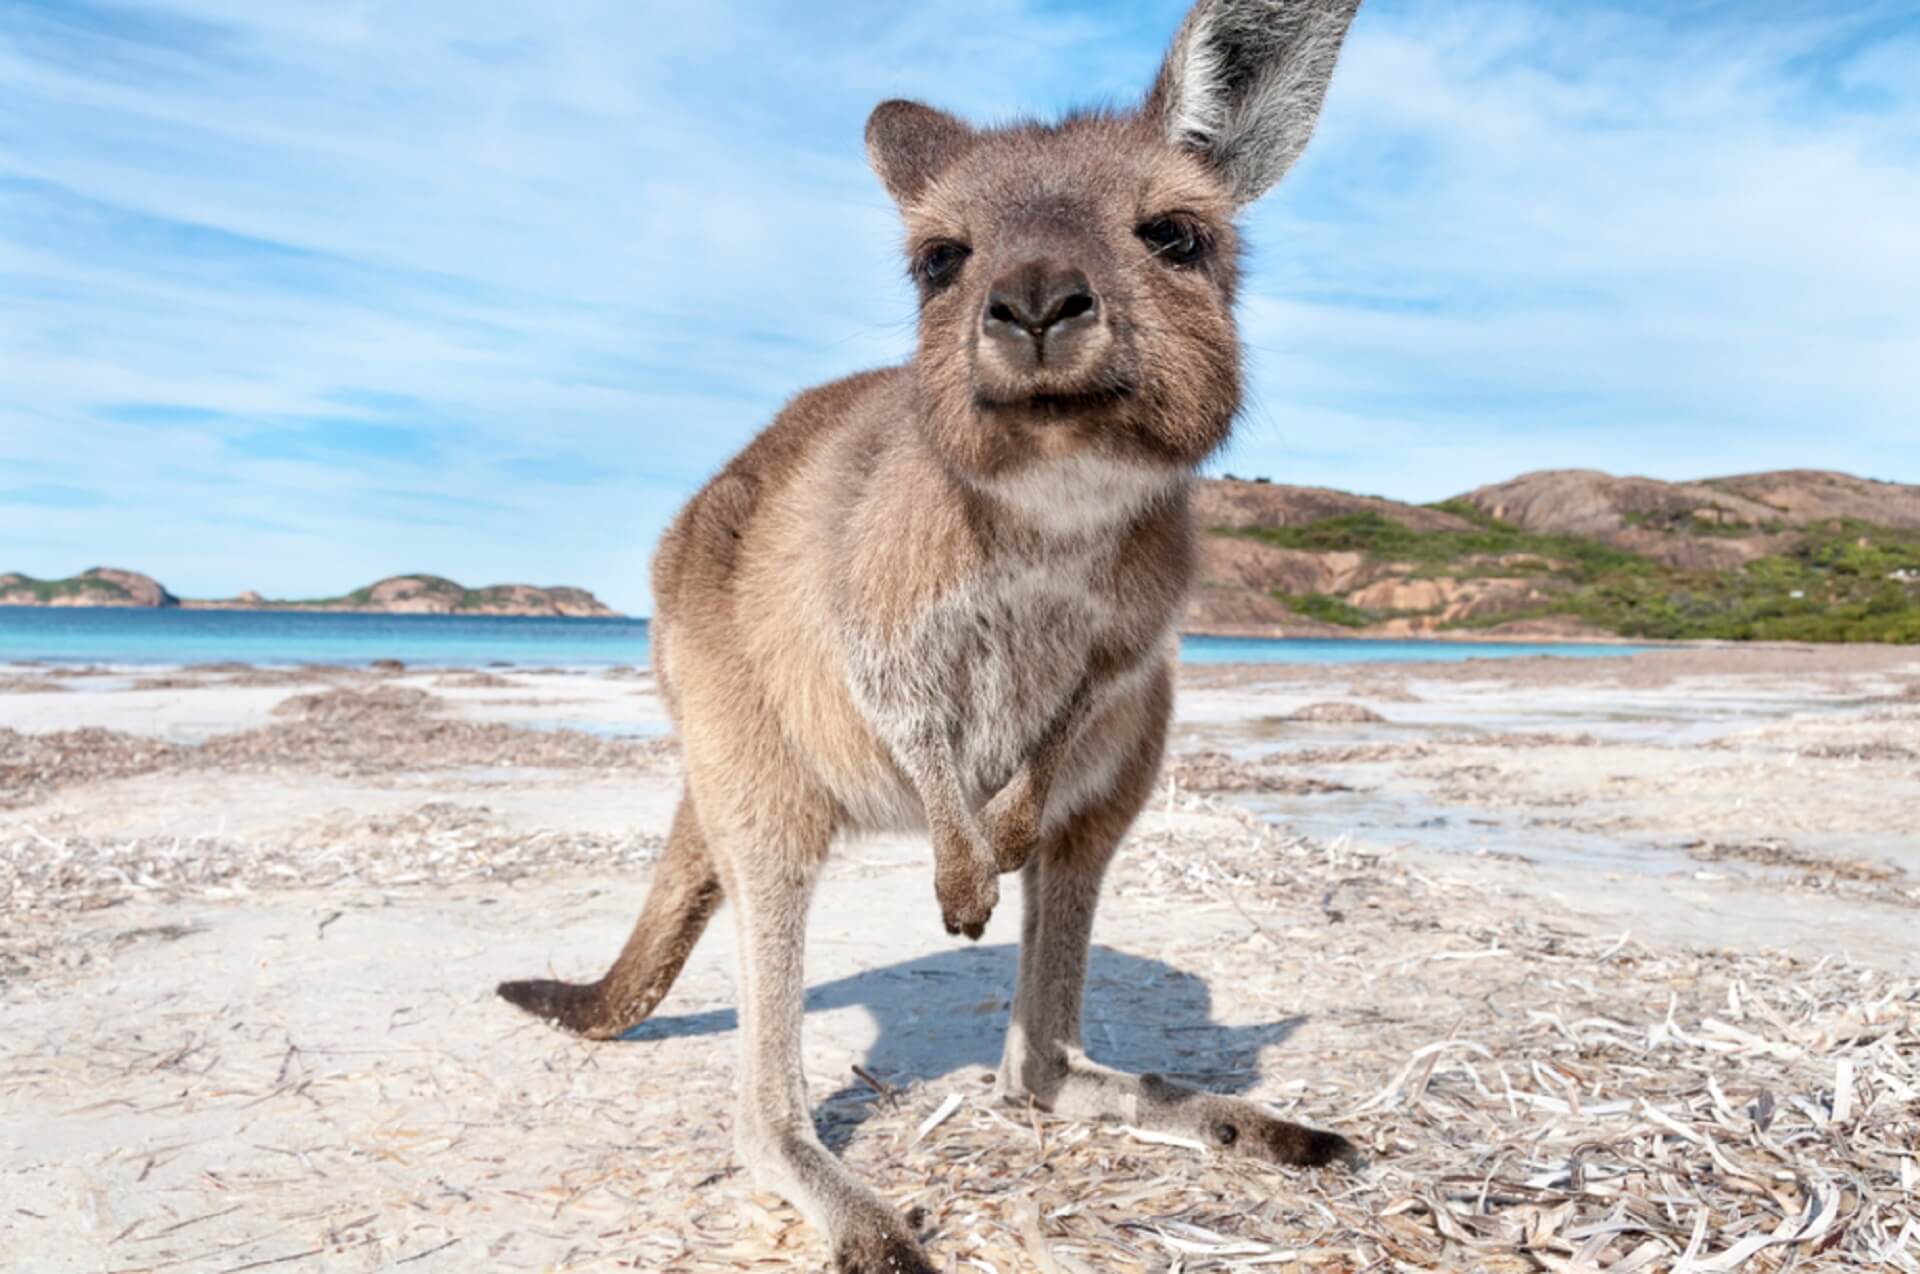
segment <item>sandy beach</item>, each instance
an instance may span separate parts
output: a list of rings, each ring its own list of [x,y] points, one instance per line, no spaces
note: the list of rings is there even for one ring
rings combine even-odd
[[[1008,1008],[1019,913],[1015,881],[979,945],[942,933],[924,843],[883,837],[840,846],[812,918],[806,1068],[826,1140],[923,1225],[930,1251],[963,1271],[1920,1269],[1920,649],[1776,646],[1662,649],[1625,658],[1184,668],[1171,762],[1107,885],[1090,984],[1086,1044],[1096,1059],[1255,1096],[1364,1144],[1363,1172],[1296,1173],[985,1100]],[[217,667],[165,670],[0,667],[0,1266],[25,1270],[813,1270],[826,1258],[817,1233],[737,1171],[729,1141],[737,1023],[732,923],[714,924],[657,1017],[615,1044],[567,1039],[493,997],[502,977],[597,975],[632,924],[673,803],[679,766],[664,709],[647,672]]]

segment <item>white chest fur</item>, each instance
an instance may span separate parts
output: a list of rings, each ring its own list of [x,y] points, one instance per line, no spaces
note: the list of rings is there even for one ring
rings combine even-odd
[[[1142,615],[1120,614],[1115,568],[1135,518],[1155,500],[1176,493],[1185,476],[1083,455],[1044,461],[982,487],[1009,522],[992,555],[919,615],[905,634],[888,640],[850,630],[846,650],[850,690],[866,719],[897,760],[919,754],[935,739],[961,789],[958,798],[977,808],[1010,779],[1063,714],[1100,656],[1139,643]],[[920,814],[919,801],[908,786],[840,794],[858,823],[903,827],[907,813]],[[1140,676],[1155,666],[1147,660],[1112,685],[1092,685],[1090,708],[1139,689]],[[1090,790],[1098,775],[1062,776],[1064,788]]]
[[[1166,497],[1189,479],[1186,473],[1141,463],[1122,461],[1084,452],[1042,460],[1009,474],[982,480],[980,488],[1021,521],[1044,534],[1056,536],[1084,536],[1111,530],[1133,518],[1150,503]]]
[[[1009,563],[985,573],[945,601],[930,618],[928,656],[947,668],[952,737],[959,774],[975,799],[983,799],[1007,780],[1068,701],[1086,672],[1092,652],[1113,627],[1112,597],[1102,585],[1111,568],[1111,547],[1103,546],[1051,553],[1039,561]]]

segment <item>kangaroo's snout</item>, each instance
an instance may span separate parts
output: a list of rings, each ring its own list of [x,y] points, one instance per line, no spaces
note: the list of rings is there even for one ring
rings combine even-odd
[[[1036,395],[1079,393],[1107,375],[1114,351],[1107,306],[1085,270],[1056,254],[1029,257],[992,278],[979,311],[979,343],[975,369],[975,391],[983,400],[1004,403],[1024,401]]]
[[[1033,260],[1020,265],[1000,276],[990,287],[982,313],[982,333],[1012,368],[1021,370],[1059,363],[1071,357],[1081,336],[1102,323],[1102,311],[1097,293],[1082,270],[1047,260]]]

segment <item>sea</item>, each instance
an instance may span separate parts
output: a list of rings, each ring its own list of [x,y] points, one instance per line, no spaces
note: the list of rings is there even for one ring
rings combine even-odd
[[[616,619],[111,608],[0,607],[0,664],[30,663],[171,666],[224,662],[272,666],[311,664],[363,665],[382,658],[431,667],[597,668],[646,665],[650,659],[646,619]],[[1645,648],[1618,644],[1541,643],[1315,638],[1268,639],[1192,636],[1181,639],[1182,662],[1334,664],[1485,659],[1544,655],[1573,658],[1626,655]]]

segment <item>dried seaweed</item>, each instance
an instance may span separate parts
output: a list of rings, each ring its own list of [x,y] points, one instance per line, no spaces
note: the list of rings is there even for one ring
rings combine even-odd
[[[1299,773],[1296,758],[1287,754],[1271,754],[1254,762],[1240,761],[1218,751],[1186,751],[1169,758],[1169,771],[1176,786],[1182,790],[1206,792],[1258,792],[1264,794],[1302,795],[1352,791],[1353,787],[1338,782]]]
[[[160,901],[192,897],[226,899],[274,888],[445,886],[479,880],[505,881],[572,870],[623,871],[653,861],[663,841],[657,833],[606,834],[517,828],[501,821],[486,807],[436,800],[397,815],[364,816],[343,813],[285,838],[242,840],[216,836],[107,838],[42,832],[26,825],[0,830],[0,917],[92,910],[139,898]]]
[[[591,768],[647,773],[665,772],[675,764],[676,748],[672,740],[623,740],[568,729],[532,730],[497,722],[471,721],[439,715],[446,702],[420,689],[386,685],[363,690],[347,687],[291,697],[273,710],[294,720],[219,736],[191,746],[95,727],[39,733],[23,733],[0,727],[0,808],[29,806],[59,788],[174,770],[209,769],[257,772],[286,769],[363,775],[472,766]]]
[[[67,692],[70,688],[58,680],[53,680],[50,675],[44,676],[29,676],[8,675],[0,677],[0,694],[21,693],[25,694],[56,693]]]
[[[1338,701],[1325,701],[1305,705],[1289,713],[1282,719],[1291,722],[1325,724],[1371,724],[1384,723],[1387,719],[1364,704]]]
[[[1275,1268],[1521,1270],[1920,1270],[1920,982],[1835,960],[1807,962],[1779,952],[1652,951],[1626,938],[1580,938],[1481,906],[1441,881],[1425,884],[1378,855],[1287,836],[1247,823],[1246,836],[1198,855],[1181,835],[1143,835],[1121,887],[1144,895],[1228,898],[1237,908],[1288,908],[1363,876],[1374,923],[1420,936],[1366,956],[1334,952],[1310,961],[1315,973],[1379,987],[1383,973],[1399,979],[1412,1006],[1442,993],[1451,1011],[1356,1027],[1352,1045],[1293,1089],[1285,1114],[1341,1128],[1364,1143],[1371,1163],[1360,1175],[1285,1170],[995,1106],[974,1092],[929,1136],[918,1129],[950,1096],[928,1087],[867,1118],[851,1158],[885,1187],[926,1207],[934,1245],[961,1253],[963,1268],[1202,1272]],[[1466,928],[1473,945],[1449,945]]]

